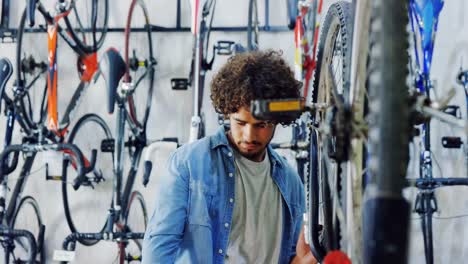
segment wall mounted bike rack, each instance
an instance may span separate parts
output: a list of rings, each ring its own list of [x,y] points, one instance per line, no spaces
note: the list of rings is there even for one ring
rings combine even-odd
[[[2,0],[2,11],[0,19],[0,43],[15,42],[17,33],[17,28],[9,28],[10,8],[10,0]],[[181,24],[181,0],[177,0],[177,6],[176,27],[164,27],[155,25],[151,25],[151,32],[189,32],[191,27],[183,27]],[[284,26],[270,25],[269,8],[269,0],[265,0],[265,24],[259,27],[259,31],[270,32],[286,32],[291,30],[286,25]],[[226,27],[220,26],[211,28],[212,31],[239,32],[247,31],[247,25],[245,26],[234,26]],[[126,28],[122,27],[112,27],[108,28],[108,32],[124,32]],[[144,28],[135,28],[135,31],[139,32],[140,31],[142,32],[147,30]],[[32,30],[30,32],[44,32],[40,31]]]
[[[10,0],[3,0],[1,6],[2,6],[2,10],[0,18],[0,42],[14,42],[16,37],[16,34],[17,30],[15,29],[10,29],[9,26]]]

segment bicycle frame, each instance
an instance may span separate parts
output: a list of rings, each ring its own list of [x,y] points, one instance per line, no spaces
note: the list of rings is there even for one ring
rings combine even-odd
[[[298,2],[298,9],[299,11],[296,20],[294,31],[295,53],[294,67],[295,77],[298,81],[303,81],[303,96],[305,101],[310,98],[309,90],[310,81],[316,67],[316,52],[317,48],[320,24],[323,2],[323,0],[304,0]],[[314,26],[313,31],[313,43],[309,43],[306,35],[305,34],[307,30],[306,17],[308,12],[312,12],[312,22]]]
[[[416,70],[413,73],[415,78],[414,85],[418,92],[430,99],[430,90],[434,88],[430,75],[434,46],[440,13],[443,10],[444,0],[411,0],[409,3],[408,14],[411,22],[414,44],[414,56]],[[468,180],[461,178],[433,178],[431,142],[430,127],[431,129],[430,119],[422,124],[422,134],[423,148],[420,153],[420,162],[419,179],[416,183],[416,186],[419,190],[415,202],[414,211],[421,216],[421,226],[424,240],[425,258],[427,263],[434,263],[433,251],[432,218],[433,213],[438,210],[437,201],[433,191],[439,186],[462,185],[468,185]],[[468,95],[465,100],[468,107]]]
[[[98,68],[97,56],[96,52],[89,54],[80,49],[77,44],[67,35],[66,31],[59,26],[59,21],[70,14],[74,0],[72,0],[68,9],[62,11],[60,5],[64,3],[58,2],[58,7],[59,13],[55,17],[46,11],[41,2],[37,2],[37,9],[43,16],[47,24],[48,46],[48,56],[47,85],[47,113],[47,128],[57,136],[63,138],[67,132],[71,116],[73,112],[79,104],[79,100],[90,83]],[[59,123],[58,119],[57,101],[58,93],[58,89],[57,82],[58,78],[57,59],[57,47],[58,35],[78,54],[83,65],[80,83],[70,101],[63,117]],[[33,122],[28,122],[30,127],[34,127]]]
[[[129,203],[143,150],[147,146],[146,131],[146,126],[147,118],[142,125],[136,119],[132,117],[131,109],[127,109],[126,105],[130,103],[133,91],[133,85],[124,81],[120,86],[118,84],[124,73],[127,66],[114,47],[107,51],[115,60],[105,65],[106,59],[102,67],[106,67],[106,70],[102,70],[106,80],[108,81],[109,88],[108,92],[113,95],[111,101],[112,109],[108,111],[112,114],[115,101],[118,105],[116,120],[116,140],[111,139],[114,145],[114,159],[113,168],[114,176],[112,201],[107,218],[105,227],[100,233],[73,233],[67,237],[63,243],[64,249],[70,250],[74,250],[76,245],[75,242],[82,239],[91,240],[110,240],[118,242],[120,247],[125,248],[125,241],[131,239],[143,239],[144,234],[126,230],[125,220],[128,215]],[[131,154],[130,160],[131,164],[126,181],[123,181],[123,169],[125,148],[126,146]],[[130,129],[131,136],[125,142],[126,124]],[[123,70],[121,71],[106,71],[112,67]],[[118,230],[114,233],[114,225]],[[120,256],[122,261],[124,256]],[[150,72],[155,69],[149,69]],[[155,63],[150,66],[154,67]]]
[[[208,61],[207,56],[209,36],[213,19],[216,4],[216,0],[191,0],[192,15],[191,26],[191,31],[194,41],[192,64],[189,80],[190,86],[192,86],[194,95],[193,100],[193,114],[191,118],[191,122],[189,138],[189,142],[193,142],[199,138],[200,129],[205,129],[201,115],[203,96],[203,91],[206,71],[211,69],[214,58],[214,53],[211,60]],[[207,25],[206,18],[211,12],[211,17]]]
[[[118,220],[123,220],[127,212],[127,208],[128,200],[132,191],[136,176],[140,159],[144,148],[146,147],[146,130],[135,131],[136,125],[130,117],[129,119],[129,114],[125,107],[125,101],[122,100],[119,104],[119,108],[117,114],[117,127],[116,131],[117,139],[115,143],[115,151],[116,155],[114,161],[114,173],[115,177],[113,195],[114,199],[112,208],[120,212]],[[131,158],[131,167],[130,167],[123,191],[122,192],[123,175],[124,153],[124,149],[127,145],[128,148],[134,147],[135,149]],[[130,137],[128,142],[124,142],[125,128],[125,123],[130,126],[132,133],[135,138],[133,141]]]

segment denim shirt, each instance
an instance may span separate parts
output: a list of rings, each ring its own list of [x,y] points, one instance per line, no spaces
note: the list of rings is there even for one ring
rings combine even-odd
[[[144,264],[157,263],[223,263],[227,251],[229,235],[235,201],[235,167],[233,153],[225,134],[225,130],[222,126],[215,135],[207,137],[182,147],[175,151],[169,158],[167,167],[160,182],[157,187],[155,209],[149,223],[144,237],[142,258]],[[283,228],[280,257],[280,263],[289,263],[295,255],[295,249],[301,227],[305,201],[303,186],[295,170],[268,145],[268,154],[270,158],[272,167],[271,173],[273,180],[281,192],[283,204]]]

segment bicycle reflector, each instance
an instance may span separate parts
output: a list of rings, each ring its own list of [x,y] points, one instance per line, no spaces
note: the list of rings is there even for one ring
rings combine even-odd
[[[300,98],[293,98],[293,99],[257,100],[253,100],[251,103],[251,112],[254,117],[260,120],[264,120],[275,121],[281,123],[288,123],[293,121],[299,118],[304,110],[304,101]]]

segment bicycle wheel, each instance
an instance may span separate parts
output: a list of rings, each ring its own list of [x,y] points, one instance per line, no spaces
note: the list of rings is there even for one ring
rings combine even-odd
[[[250,0],[249,5],[248,21],[247,28],[247,47],[248,51],[257,50],[259,46],[258,38],[259,34],[259,28],[258,9],[257,0]]]
[[[102,141],[106,139],[111,139],[111,133],[105,122],[98,116],[94,114],[87,114],[78,121],[71,131],[67,143],[74,144],[80,149],[87,160],[91,160],[91,154],[93,150],[97,150],[96,160],[94,170],[86,174],[88,181],[84,182],[76,191],[71,184],[76,177],[76,168],[69,162],[65,160],[62,178],[62,195],[66,219],[71,232],[87,233],[91,232],[95,233],[101,231],[105,226],[107,217],[107,213],[112,201],[113,171],[113,153],[102,151]],[[98,242],[82,240],[81,243],[85,245],[91,245]]]
[[[87,53],[92,53],[98,50],[102,46],[107,32],[108,14],[108,0],[76,0],[71,1],[72,9],[68,16],[64,16],[65,23],[69,31],[71,37],[76,43],[79,49]]]
[[[323,252],[345,248],[347,239],[345,232],[346,218],[346,176],[348,168],[348,163],[350,143],[349,118],[351,102],[350,95],[350,77],[352,29],[351,16],[351,5],[346,2],[338,2],[331,6],[326,16],[323,26],[318,48],[317,65],[312,97],[313,102],[328,105],[328,110],[313,113],[312,119],[322,127],[331,126],[331,133],[322,133],[318,131],[309,131],[310,142],[317,142],[315,148],[311,148],[308,169],[309,174],[306,185],[306,192],[308,204],[312,194],[317,196],[315,203],[319,202],[321,208],[310,211],[317,224],[323,225],[323,236],[321,248]],[[315,205],[309,204],[308,209]],[[315,186],[310,185],[315,180]],[[317,256],[321,259],[325,256]],[[314,163],[316,167],[312,167]]]
[[[32,196],[24,196],[21,200],[15,213],[11,221],[11,227],[17,230],[18,229],[26,230],[32,233],[34,236],[37,248],[36,259],[35,257],[36,263],[45,263],[45,253],[43,240],[45,227],[43,227],[42,219],[37,202]],[[29,244],[24,237],[19,237],[14,240],[15,247],[10,259],[11,259],[12,263],[25,263],[28,257],[29,251]]]
[[[129,201],[124,219],[124,231],[128,232],[137,233],[144,233],[146,229],[147,225],[147,211],[145,202],[143,197],[141,193],[137,191],[133,191],[130,196]],[[124,258],[126,263],[130,263],[131,260],[141,260],[142,239],[135,239],[128,241],[127,245],[121,244],[120,247],[120,256]]]
[[[147,10],[144,1],[140,0],[133,0],[130,5],[125,32],[125,61],[127,65],[127,70],[124,76],[124,81],[133,85],[133,91],[128,101],[130,113],[130,118],[142,128],[146,129],[146,124],[150,111],[153,92],[154,68],[156,61],[153,56],[153,52],[151,30],[151,26]],[[144,32],[137,32],[142,29]]]
[[[19,89],[25,90],[25,95],[20,101],[23,110],[21,114],[24,120],[30,128],[35,128],[39,124],[43,123],[47,115],[47,74],[48,58],[47,35],[46,31],[47,27],[46,21],[42,15],[36,16],[36,22],[34,27],[29,27],[27,20],[27,10],[25,9],[21,17],[17,36],[16,59],[16,83]]]
[[[364,239],[364,263],[407,263],[407,256],[409,213],[410,209],[408,203],[402,196],[402,190],[404,186],[408,161],[410,127],[408,105],[408,87],[406,80],[408,73],[408,37],[406,28],[408,24],[407,2],[403,1],[395,1],[373,0],[370,26],[370,39],[368,73],[367,78],[369,94],[369,167],[370,179],[366,189],[363,215]]]

